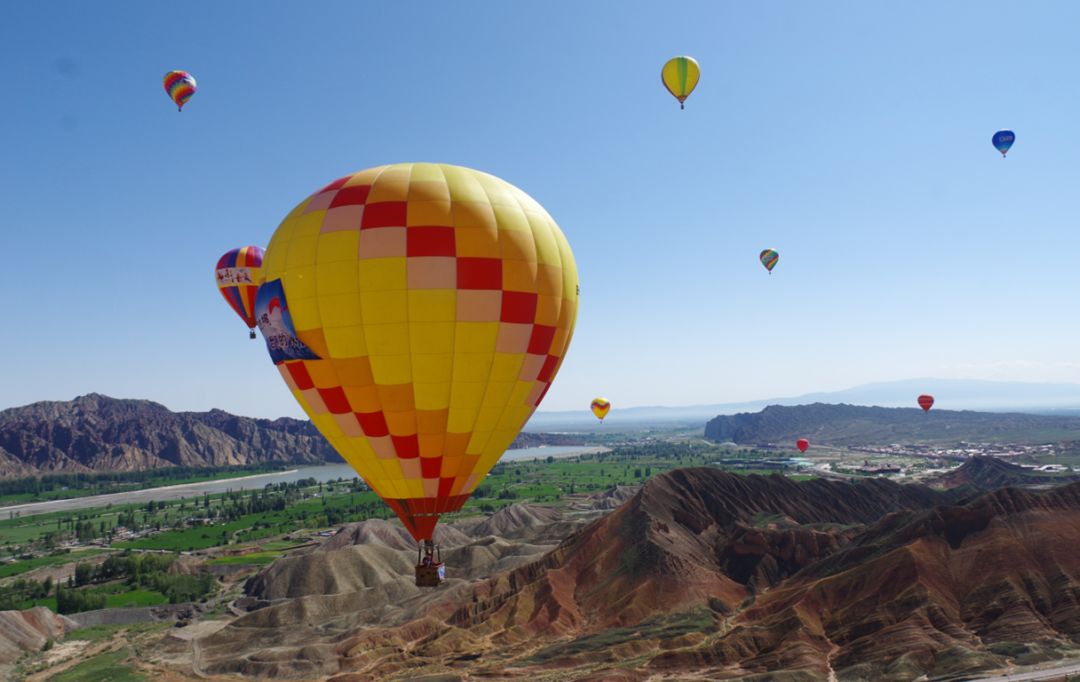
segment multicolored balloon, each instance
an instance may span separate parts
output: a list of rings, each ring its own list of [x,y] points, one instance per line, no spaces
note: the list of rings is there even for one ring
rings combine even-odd
[[[760,254],[759,259],[770,275],[772,270],[778,262],[779,256],[778,252],[772,249],[765,249]]]
[[[917,397],[918,404],[926,413],[930,410],[934,403],[934,397],[928,394],[923,394]]]
[[[992,145],[1001,153],[1004,158],[1015,141],[1015,135],[1013,131],[1009,130],[999,130],[992,136]]]
[[[167,73],[164,77],[164,88],[168,95],[178,107],[178,111],[182,111],[182,107],[188,102],[195,93],[197,89],[196,79],[186,71],[179,70],[175,70]]]
[[[696,60],[688,56],[677,56],[667,61],[662,69],[662,81],[666,89],[680,102],[680,109],[684,109],[684,102],[696,87],[700,77],[700,68]]]
[[[600,397],[594,399],[591,403],[590,409],[597,418],[602,421],[611,409],[611,404],[607,399]]]
[[[801,438],[797,440],[796,445],[798,449],[801,453],[805,453],[808,448],[810,444],[808,440],[809,439]]]
[[[571,342],[578,305],[578,273],[568,241],[550,215],[525,192],[490,174],[447,164],[403,163],[369,169],[335,180],[298,204],[277,229],[267,248],[255,314],[272,360],[292,393],[322,434],[395,513],[418,542],[430,541],[440,515],[459,510],[539,405],[555,377]]]
[[[255,308],[257,290],[262,282],[262,266],[264,255],[263,249],[257,246],[247,246],[231,250],[223,255],[216,264],[215,273],[218,288],[229,305],[248,325],[250,339],[256,339],[254,328],[256,327]]]

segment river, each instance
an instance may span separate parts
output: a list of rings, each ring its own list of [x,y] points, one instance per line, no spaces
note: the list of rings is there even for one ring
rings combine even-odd
[[[305,466],[284,471],[225,479],[74,498],[61,500],[55,500],[0,507],[0,518],[9,518],[16,513],[22,517],[46,513],[100,507],[109,505],[142,504],[151,501],[164,501],[225,492],[229,490],[245,490],[258,489],[270,484],[277,484],[311,478],[321,482],[352,479],[358,475],[348,464],[331,464],[329,465]],[[502,457],[502,461],[522,461],[551,456],[559,458],[606,450],[606,448],[582,446],[542,446],[533,448],[507,450]]]

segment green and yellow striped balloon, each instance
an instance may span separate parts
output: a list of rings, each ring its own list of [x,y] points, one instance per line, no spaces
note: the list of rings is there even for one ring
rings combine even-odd
[[[700,68],[696,60],[688,56],[677,56],[667,61],[662,70],[662,82],[667,89],[680,103],[680,109],[684,108],[684,102],[696,87],[700,77]]]

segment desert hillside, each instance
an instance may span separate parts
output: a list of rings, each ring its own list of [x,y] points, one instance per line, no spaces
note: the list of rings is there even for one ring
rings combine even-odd
[[[365,522],[342,533],[320,550],[279,562],[251,580],[247,590],[264,605],[200,642],[202,671],[294,678],[339,674],[342,681],[426,674],[529,676],[538,679],[601,679],[617,665],[625,679],[658,679],[675,674],[730,680],[783,669],[804,679],[908,679],[999,667],[1011,660],[1048,660],[1069,654],[1080,631],[1080,555],[1070,550],[1080,541],[1080,483],[1038,493],[1006,488],[958,504],[954,493],[875,479],[852,483],[815,480],[797,483],[779,476],[742,476],[702,468],[678,470],[655,478],[614,512],[571,531],[564,541],[542,553],[543,543],[511,542],[486,533],[494,526],[524,538],[549,524],[566,524],[566,518],[515,507],[473,526],[449,527],[441,538],[453,579],[441,589],[423,594],[407,583],[411,560],[408,539],[389,524]]]

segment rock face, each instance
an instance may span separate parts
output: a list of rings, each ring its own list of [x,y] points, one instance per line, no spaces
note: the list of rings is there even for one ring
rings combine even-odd
[[[42,473],[100,471],[131,471],[170,466],[224,466],[272,462],[295,463],[342,462],[330,445],[309,422],[285,418],[273,420],[240,417],[218,410],[202,413],[175,413],[159,404],[142,400],[119,400],[91,393],[69,402],[43,402],[0,412],[0,478]]]
[[[75,627],[75,622],[56,614],[47,608],[39,606],[23,611],[0,611],[0,665],[12,664],[25,652],[40,651],[49,639],[61,639],[67,631]]]
[[[201,643],[201,670],[295,678],[341,674],[340,680],[464,675],[499,679],[546,675],[552,679],[749,679],[847,679],[900,680],[965,676],[1009,664],[1049,660],[1075,650],[1080,630],[1080,482],[1039,493],[1008,488],[958,502],[955,493],[882,480],[793,482],[780,476],[742,476],[703,468],[678,470],[654,478],[620,508],[577,529],[546,553],[484,532],[501,532],[527,538],[543,536],[543,528],[569,520],[522,507],[485,521],[448,530],[444,560],[461,576],[439,590],[423,592],[408,584],[412,559],[390,528],[366,522],[339,534],[334,545],[272,565],[249,585],[249,592],[270,602]]]
[[[1069,416],[1048,416],[1027,414],[934,410],[928,414],[917,408],[891,408],[815,403],[810,405],[788,406],[771,405],[758,412],[719,416],[706,423],[705,437],[713,441],[757,445],[778,443],[793,446],[797,438],[808,438],[812,443],[834,445],[857,445],[911,441],[943,441],[1000,439],[1015,442],[1046,442],[1047,437],[1074,441],[1080,428],[1080,418]]]
[[[863,531],[838,551],[815,562],[765,594],[733,620],[725,634],[700,647],[659,655],[649,665],[655,669],[736,665],[746,671],[793,669],[823,676],[833,669],[841,679],[910,680],[925,675],[935,678],[1003,667],[1010,657],[1029,662],[1057,657],[1073,648],[1080,631],[1080,555],[1074,550],[1080,540],[1080,483],[1039,494],[1007,488],[984,495],[968,504],[890,514]]]
[[[677,470],[651,480],[622,507],[570,538],[544,559],[542,571],[532,566],[487,585],[474,604],[455,615],[455,624],[466,627],[492,621],[538,631],[558,626],[567,630],[598,630],[637,623],[641,620],[714,600],[729,610],[736,606],[754,590],[777,582],[842,545],[843,533],[813,527],[872,523],[892,510],[925,508],[946,498],[923,486],[903,486],[880,478],[850,483],[819,480],[797,483],[780,476],[740,476],[706,468]],[[522,620],[522,616],[538,610],[558,616],[558,622]]]
[[[286,418],[271,420],[236,416],[218,409],[207,412],[172,412],[160,404],[144,400],[116,399],[94,393],[66,402],[41,402],[0,412],[0,479],[42,474],[99,471],[135,471],[168,466],[213,467],[274,462],[305,464],[342,463],[342,459],[309,421]],[[557,434],[523,433],[511,447],[525,447],[532,444],[563,443],[568,439]]]
[[[264,605],[200,642],[201,669],[212,674],[239,673],[288,679],[325,676],[341,670],[335,637],[373,626],[394,628],[433,617],[445,620],[472,598],[474,586],[491,576],[532,564],[552,550],[562,538],[582,527],[588,518],[578,513],[572,518],[553,508],[522,504],[509,506],[482,520],[469,520],[437,526],[435,537],[447,566],[448,582],[437,590],[420,589],[414,585],[413,571],[417,558],[415,542],[401,524],[374,519],[347,526],[319,547],[278,560],[248,580],[244,589],[251,601]],[[410,632],[419,632],[428,626],[411,626]]]

